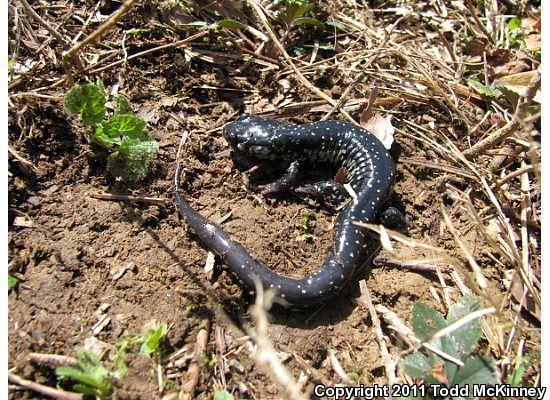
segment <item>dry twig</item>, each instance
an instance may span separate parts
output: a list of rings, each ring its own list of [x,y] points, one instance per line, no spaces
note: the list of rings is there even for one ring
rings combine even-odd
[[[194,393],[199,380],[200,368],[200,359],[206,348],[210,331],[211,323],[210,319],[205,319],[203,322],[203,326],[198,333],[193,354],[193,358],[189,366],[187,373],[187,381],[182,385],[178,396],[178,400],[189,400],[194,398]]]
[[[161,206],[165,206],[171,203],[170,199],[165,199],[153,197],[148,197],[125,195],[120,195],[105,193],[92,193],[90,197],[104,200],[117,201],[121,201],[132,202],[132,201]]]
[[[22,378],[14,373],[8,372],[8,382],[29,389],[46,396],[52,397],[56,399],[63,400],[83,400],[85,395],[77,393],[65,391],[57,389],[47,386]]]

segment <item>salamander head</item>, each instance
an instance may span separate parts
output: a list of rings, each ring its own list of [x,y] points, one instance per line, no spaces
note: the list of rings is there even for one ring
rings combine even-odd
[[[247,156],[252,156],[256,158],[265,159],[274,157],[274,146],[272,146],[272,140],[276,130],[282,126],[283,124],[276,121],[263,119],[265,118],[243,114],[237,120],[226,125],[224,132],[224,136],[230,145],[237,154]]]

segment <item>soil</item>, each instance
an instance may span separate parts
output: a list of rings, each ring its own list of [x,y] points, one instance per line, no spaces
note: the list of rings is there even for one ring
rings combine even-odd
[[[107,174],[104,156],[87,142],[88,131],[77,118],[67,117],[60,101],[28,97],[17,99],[9,114],[9,143],[34,165],[30,174],[16,162],[10,164],[9,191],[9,269],[21,281],[9,294],[9,368],[40,383],[56,386],[52,368],[28,361],[30,352],[71,355],[91,336],[112,347],[129,335],[140,335],[147,322],[168,322],[169,330],[161,352],[166,357],[184,347],[183,355],[192,355],[197,336],[205,318],[214,322],[204,356],[200,361],[200,379],[196,388],[197,399],[211,399],[221,380],[216,358],[215,329],[222,329],[230,364],[225,374],[226,388],[238,398],[281,398],[273,381],[256,366],[245,341],[220,320],[206,289],[238,325],[248,325],[247,308],[254,299],[218,260],[211,275],[204,271],[208,251],[181,222],[170,200],[163,206],[101,200],[93,196],[101,193],[170,198],[178,146],[183,132],[188,134],[181,159],[183,193],[193,207],[213,222],[224,217],[223,228],[260,260],[284,275],[298,277],[317,268],[329,248],[335,212],[327,206],[293,196],[265,197],[248,184],[249,175],[230,155],[220,128],[242,113],[259,109],[258,99],[270,106],[279,89],[278,77],[255,66],[239,70],[240,60],[223,65],[196,58],[187,61],[183,49],[171,49],[100,74],[108,90],[116,84],[128,97],[137,113],[145,119],[151,136],[160,143],[160,150],[144,181],[131,184],[118,181]],[[330,363],[329,352],[335,351],[344,370],[357,375],[362,383],[386,382],[379,346],[367,308],[361,300],[357,282],[327,304],[298,312],[275,306],[270,315],[269,337],[295,378],[310,365],[330,381],[339,381]],[[444,184],[448,178],[442,170],[400,162],[404,158],[434,160],[434,153],[422,144],[397,132],[391,152],[398,168],[393,201],[411,221],[402,231],[411,237],[445,249],[453,256],[464,258],[441,218],[441,204],[452,204]],[[374,267],[367,282],[374,303],[385,305],[403,321],[410,321],[414,303],[420,300],[445,314],[441,284],[435,273],[420,273],[405,269]],[[187,363],[176,377],[165,374],[162,393],[153,362],[139,353],[128,356],[129,371],[114,390],[114,399],[151,399],[178,392]],[[503,273],[487,255],[493,252],[458,209],[454,217],[455,228],[484,271],[489,283],[488,289],[498,305],[505,296]],[[327,80],[320,77],[315,83],[336,93],[347,87],[331,74]],[[411,260],[428,254],[396,244],[402,258]],[[312,213],[312,238],[306,241],[301,216]],[[298,124],[317,120],[323,113],[309,113],[288,119]],[[40,398],[33,392],[17,389],[10,391],[10,399]],[[461,295],[449,275],[444,274],[451,300]],[[403,108],[404,117],[437,113],[426,109]],[[296,101],[313,100],[312,94],[298,87],[294,93]],[[134,10],[123,27],[142,20],[144,10]],[[33,221],[29,228],[13,225],[15,216]],[[255,172],[251,182],[270,180],[273,175]],[[453,176],[454,186],[468,187],[468,178]],[[153,29],[147,40],[154,38],[154,23],[140,22],[140,26]],[[107,315],[109,324],[94,331],[94,326]],[[59,86],[48,93],[62,97],[65,89]],[[309,380],[303,390],[312,390],[315,380]],[[22,84],[29,89],[35,85],[32,79]],[[531,340],[541,341],[535,328]],[[53,70],[48,74],[58,77],[61,72]],[[407,129],[399,120],[394,126]],[[66,381],[61,387],[72,388]]]

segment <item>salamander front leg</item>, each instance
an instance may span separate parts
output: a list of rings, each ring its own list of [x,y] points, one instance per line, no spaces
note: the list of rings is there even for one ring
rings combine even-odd
[[[321,197],[325,200],[330,202],[335,205],[337,205],[349,198],[349,194],[343,185],[337,182],[333,181],[323,181],[312,184],[307,184],[296,188],[294,192],[308,194],[317,197]]]
[[[408,217],[396,208],[391,206],[384,209],[379,213],[378,218],[380,223],[386,227],[392,229],[397,229],[406,227],[409,223]]]
[[[274,182],[264,185],[259,185],[258,187],[264,195],[288,190],[293,187],[297,180],[300,165],[298,161],[293,161],[290,165],[285,174]]]

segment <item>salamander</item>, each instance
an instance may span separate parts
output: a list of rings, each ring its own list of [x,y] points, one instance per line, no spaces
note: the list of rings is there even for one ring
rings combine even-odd
[[[248,251],[219,227],[207,220],[190,206],[188,202],[176,191],[174,198],[179,213],[199,239],[216,254],[251,290],[255,290],[255,281],[259,281],[264,289],[273,289],[280,303],[286,306],[308,306],[327,299],[341,291],[360,269],[369,268],[371,257],[379,247],[379,240],[366,229],[356,225],[353,221],[370,223],[378,221],[393,186],[395,173],[393,160],[383,145],[372,133],[351,123],[340,121],[322,121],[301,125],[293,125],[285,122],[244,114],[237,120],[225,125],[224,136],[236,156],[243,156],[258,163],[276,162],[290,165],[285,175],[276,181],[261,188],[263,193],[271,193],[283,190],[292,190],[324,196],[347,203],[338,214],[334,227],[332,246],[319,269],[299,280],[280,275],[252,257]],[[313,168],[322,164],[329,164],[338,170],[344,168],[347,180],[356,196],[351,196],[342,184],[332,181],[325,181],[297,187],[298,172],[305,167]]]

